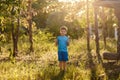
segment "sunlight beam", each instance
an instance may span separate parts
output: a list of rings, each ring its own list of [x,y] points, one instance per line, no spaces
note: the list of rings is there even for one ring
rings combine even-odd
[[[69,2],[74,3],[75,2],[79,2],[81,0],[57,0],[60,2]]]

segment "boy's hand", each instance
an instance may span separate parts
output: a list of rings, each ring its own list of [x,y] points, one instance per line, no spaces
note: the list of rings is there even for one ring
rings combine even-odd
[[[68,34],[68,39],[70,39],[70,36]]]

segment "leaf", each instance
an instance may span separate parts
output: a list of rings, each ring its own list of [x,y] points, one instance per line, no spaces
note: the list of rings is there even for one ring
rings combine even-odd
[[[4,31],[4,27],[2,27],[2,31]]]
[[[4,18],[1,14],[0,16],[0,20],[3,20]]]

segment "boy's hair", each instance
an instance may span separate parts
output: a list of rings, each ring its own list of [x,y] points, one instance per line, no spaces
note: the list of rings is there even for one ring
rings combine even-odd
[[[60,30],[64,29],[64,30],[68,31],[68,28],[66,26],[62,26],[61,25]]]

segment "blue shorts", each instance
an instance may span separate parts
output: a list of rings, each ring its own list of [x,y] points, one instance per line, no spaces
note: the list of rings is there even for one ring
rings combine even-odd
[[[63,51],[58,51],[58,60],[61,61],[68,61],[68,52],[66,51],[67,52]]]

